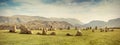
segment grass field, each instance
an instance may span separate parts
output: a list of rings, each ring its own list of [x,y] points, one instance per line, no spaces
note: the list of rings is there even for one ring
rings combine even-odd
[[[55,31],[57,35],[53,36],[51,35],[36,35],[37,32],[41,32],[38,30],[32,30],[32,33],[34,34],[19,34],[19,30],[17,30],[17,33],[9,33],[9,31],[7,30],[0,30],[0,45],[120,45],[120,30],[116,30],[112,32],[101,32],[97,30],[95,32],[91,32],[91,30],[83,31],[82,29],[83,36],[67,36],[64,34],[69,33],[70,33],[74,35],[75,35],[76,31],[77,30],[57,30]],[[51,32],[54,32],[52,31],[48,31],[48,34]]]

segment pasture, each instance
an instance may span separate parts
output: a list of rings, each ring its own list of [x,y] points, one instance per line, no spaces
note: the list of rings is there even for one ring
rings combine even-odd
[[[38,35],[35,33],[40,32],[42,31],[38,30],[32,30],[32,34],[19,34],[20,30],[17,30],[16,33],[9,33],[9,30],[0,30],[0,45],[120,45],[120,30],[115,30],[112,32],[100,32],[100,30],[95,30],[95,32],[93,32],[90,30],[82,30],[82,32],[83,36],[74,36],[76,34],[76,30],[63,30],[49,31],[47,33],[48,35]],[[51,32],[55,32],[57,34],[55,35],[49,35]],[[73,35],[73,36],[66,36],[66,33],[69,33]]]

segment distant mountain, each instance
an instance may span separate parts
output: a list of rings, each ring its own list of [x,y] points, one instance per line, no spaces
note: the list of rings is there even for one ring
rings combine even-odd
[[[0,23],[5,23],[9,22],[9,18],[8,17],[0,16]]]
[[[64,21],[76,26],[84,25],[83,24],[83,23],[76,19],[70,18],[50,18],[50,21]]]
[[[96,26],[101,27],[106,27],[104,26],[111,27],[120,27],[120,18],[115,18],[117,19],[112,19],[107,22],[96,20],[97,21],[92,21],[86,24],[83,25],[86,27],[91,27],[89,26],[94,27]]]
[[[21,23],[26,23],[30,21],[38,20],[43,21],[62,21],[70,23],[71,25],[78,26],[82,25],[82,24],[79,20],[70,18],[48,18],[37,16],[30,16],[20,15],[16,15],[14,16],[8,16],[10,17],[4,16],[0,16],[0,23],[8,23],[12,24]]]
[[[89,26],[93,27],[98,26],[100,27],[105,26],[106,22],[97,20],[93,21],[90,22],[90,23],[83,25],[86,27],[91,27]]]
[[[107,22],[107,26],[112,27],[120,27],[120,18],[116,18],[118,19],[112,19]]]
[[[28,23],[28,22],[31,22],[31,23],[36,23],[36,21],[43,21],[43,22],[46,21],[46,22],[51,22],[52,24],[54,21],[56,22],[59,23],[59,22],[62,22],[65,23],[64,25],[82,26],[83,27],[84,26],[84,27],[90,27],[91,25],[92,27],[99,26],[100,27],[108,26],[108,27],[120,27],[120,24],[119,23],[120,23],[120,18],[113,19],[109,20],[108,22],[100,21],[100,20],[95,20],[83,25],[83,23],[76,19],[73,19],[73,18],[46,18],[46,17],[40,17],[40,16],[25,16],[25,15],[15,15],[15,16],[0,16],[0,24],[3,24],[6,23],[6,24],[26,24],[27,22],[29,25],[30,23]],[[41,22],[38,22],[42,24]],[[61,24],[63,25],[62,23],[60,23]],[[69,24],[66,24],[69,23]],[[65,22],[66,22],[66,23]],[[45,23],[44,24],[45,24]]]
[[[25,24],[30,28],[33,29],[43,28],[46,27],[46,28],[50,28],[51,26],[55,28],[67,28],[69,26],[70,27],[74,27],[74,26],[64,21],[44,21],[34,20],[36,21],[31,21]]]

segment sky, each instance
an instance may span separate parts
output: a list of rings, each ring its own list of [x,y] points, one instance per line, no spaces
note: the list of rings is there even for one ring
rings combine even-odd
[[[84,23],[87,23],[93,20],[98,20],[107,21],[111,19],[118,18],[120,18],[120,0],[0,0],[0,16],[6,16],[21,15],[36,16],[48,17],[48,18],[52,17],[61,18],[74,18],[79,20]]]

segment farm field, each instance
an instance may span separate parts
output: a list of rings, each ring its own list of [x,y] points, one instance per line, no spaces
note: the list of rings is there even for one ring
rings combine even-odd
[[[90,30],[82,30],[82,32],[83,36],[74,36],[76,34],[76,30],[63,30],[49,31],[47,33],[48,35],[38,35],[35,33],[40,32],[42,31],[38,30],[32,30],[32,34],[19,34],[20,30],[17,30],[17,33],[9,33],[9,30],[0,30],[0,45],[120,45],[120,30],[115,30],[112,32],[100,32],[99,30],[95,30],[95,32],[93,32]],[[49,35],[51,32],[55,32],[57,34],[55,35]],[[66,36],[66,33],[69,33],[73,35],[73,36]]]

